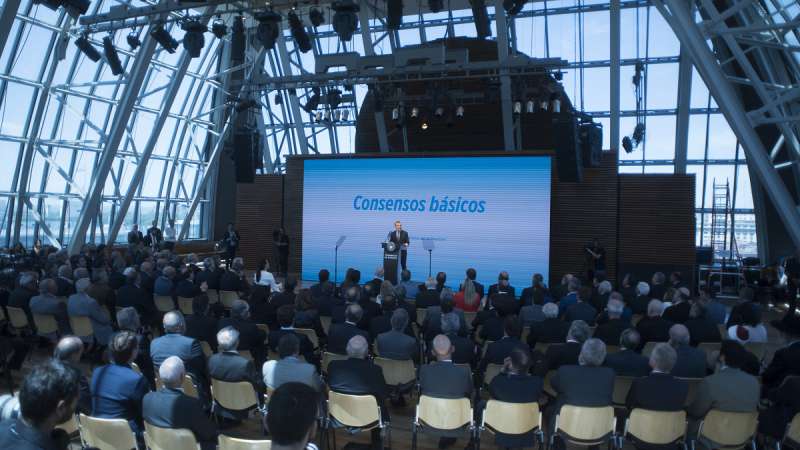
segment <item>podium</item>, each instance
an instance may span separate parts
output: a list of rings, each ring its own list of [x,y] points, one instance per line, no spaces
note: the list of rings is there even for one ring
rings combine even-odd
[[[383,257],[384,279],[396,285],[398,280],[397,279],[398,270],[399,248],[394,242],[389,241],[380,243],[384,251]]]

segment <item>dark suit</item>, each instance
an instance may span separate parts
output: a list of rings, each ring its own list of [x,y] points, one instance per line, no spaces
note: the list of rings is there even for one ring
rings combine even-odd
[[[227,270],[221,275],[219,289],[229,291],[244,292],[248,290],[247,283],[234,272],[233,271]]]
[[[480,338],[487,341],[496,341],[502,338],[504,331],[504,322],[496,310],[484,310],[478,312],[472,324],[473,329],[475,329],[479,326],[481,327],[480,334]]]
[[[453,399],[464,398],[470,398],[472,393],[473,387],[471,375],[470,371],[466,368],[458,366],[451,362],[437,361],[420,367],[419,372],[421,394],[437,398]]]
[[[543,384],[542,378],[525,374],[519,375],[513,374],[501,373],[492,380],[488,388],[491,398],[499,401],[511,403],[533,403],[537,402],[542,392]],[[496,433],[495,444],[501,448],[515,448],[534,447],[534,440],[535,436],[531,433],[520,435],[510,435],[502,433]]]
[[[102,418],[127,419],[134,431],[139,432],[143,431],[142,424],[142,399],[149,390],[148,384],[144,377],[127,366],[115,364],[109,364],[96,368],[93,372],[91,382],[92,404],[92,416]]]
[[[257,358],[256,354],[263,354],[263,349],[266,338],[265,332],[257,327],[255,323],[237,318],[227,317],[229,318],[223,318],[218,321],[218,331],[228,326],[234,327],[240,334],[238,349],[251,351]]]
[[[447,335],[455,349],[452,356],[452,359],[455,364],[470,364],[472,367],[475,363],[476,355],[476,346],[474,341],[466,337],[457,335],[454,332]],[[428,348],[432,348],[432,342],[429,342]]]
[[[691,307],[691,305],[686,301],[673,305],[665,309],[662,315],[663,318],[673,323],[685,323],[689,318]]]
[[[759,431],[768,435],[776,439],[781,439],[786,431],[786,427],[793,417],[800,412],[800,377],[795,377],[787,379],[776,389],[769,393],[769,398],[773,403],[770,407],[762,412],[759,417]]]
[[[691,345],[696,346],[700,343],[707,342],[721,342],[722,340],[718,326],[714,323],[704,317],[688,319],[684,324],[690,332]]]
[[[76,293],[73,281],[62,277],[58,277],[55,279],[57,287],[57,291],[56,296],[61,297],[67,297]]]
[[[662,411],[680,411],[684,409],[689,387],[685,381],[680,380],[669,374],[659,373],[654,372],[648,376],[635,379],[632,384],[626,399],[626,405],[628,409],[640,408],[649,410]]]
[[[150,392],[143,397],[143,415],[145,422],[158,427],[174,429],[187,429],[192,432],[203,450],[212,450],[216,448],[218,431],[216,425],[205,413],[201,401],[185,394],[180,390],[164,388],[155,392]]]
[[[513,295],[513,294],[501,292],[489,295],[489,303],[493,309],[497,311],[500,316],[504,317],[513,314],[518,314],[522,304]]]
[[[707,362],[706,355],[703,350],[691,347],[687,345],[682,345],[676,348],[677,356],[677,361],[671,372],[673,376],[684,378],[702,378],[706,376]]]
[[[407,266],[407,248],[402,245],[405,244],[410,244],[409,236],[407,231],[403,230],[398,231],[393,229],[388,235],[386,239],[396,244],[400,252],[400,260],[402,269],[405,270]]]
[[[208,372],[210,378],[227,382],[249,382],[252,386],[260,399],[265,390],[259,371],[251,360],[242,356],[235,352],[225,352],[212,355],[208,360]],[[226,417],[240,420],[247,417],[247,411],[230,411],[219,406],[216,411]]]
[[[220,286],[220,278],[223,272],[219,270],[212,271],[208,270],[203,270],[195,274],[195,284],[199,286],[204,282],[206,282],[209,289],[218,290]]]
[[[335,323],[330,326],[328,337],[327,351],[339,354],[346,354],[346,350],[347,344],[351,338],[357,335],[362,335],[369,343],[369,336],[367,332],[350,323],[344,322],[346,323]]]
[[[434,289],[428,289],[419,292],[415,300],[415,307],[419,309],[420,308],[427,308],[431,306],[440,306],[440,293]]]
[[[582,320],[592,327],[594,325],[597,314],[597,310],[587,302],[579,301],[579,302],[569,307],[564,316],[566,322],[571,322],[577,320]]]
[[[193,298],[201,294],[202,292],[198,286],[197,286],[191,281],[187,279],[183,279],[176,283],[174,291],[176,296],[180,297],[189,298]]]
[[[484,286],[480,283],[474,280],[472,280],[475,288],[476,293],[479,295],[479,298],[483,298],[485,291],[485,290]]]
[[[488,345],[487,349],[480,363],[478,371],[482,376],[488,364],[503,364],[506,357],[510,355],[513,349],[518,348],[528,349],[528,346],[515,337],[506,336],[501,339]]]
[[[271,330],[268,337],[268,344],[270,350],[277,353],[280,340],[284,335],[291,334],[295,335],[298,338],[300,345],[299,349],[301,354],[309,363],[313,361],[314,353],[314,345],[306,335],[298,333],[292,329],[277,329],[275,330]]]
[[[779,386],[785,377],[792,375],[800,375],[800,341],[795,341],[794,343],[779,349],[775,353],[772,360],[766,369],[763,374],[763,381],[766,386],[775,387]]]
[[[169,333],[153,340],[150,345],[150,354],[156,373],[162,362],[171,356],[178,356],[184,363],[187,372],[193,375],[196,381],[205,382],[206,378],[206,361],[198,340],[176,333]]]
[[[381,357],[399,360],[407,360],[409,359],[418,360],[419,347],[415,338],[403,333],[392,330],[379,334],[376,339],[376,345],[378,353]]]
[[[650,373],[651,369],[649,365],[649,359],[633,350],[626,349],[615,353],[611,353],[607,355],[604,364],[607,367],[613,368],[618,376],[622,376],[641,377],[646,376]]]
[[[582,348],[582,344],[575,342],[566,342],[568,343],[550,345],[547,349],[545,357],[546,370],[540,374],[544,375],[547,371],[559,369],[561,366],[578,364],[578,357]]]
[[[573,365],[566,365],[560,368],[550,382],[557,394],[552,413],[557,413],[562,405],[567,404],[577,406],[598,407],[611,405],[615,374],[613,370],[607,367],[597,367]]]
[[[195,314],[185,316],[186,328],[184,335],[200,341],[207,342],[213,350],[216,350],[216,339],[217,321],[214,317],[204,316],[200,316]]]
[[[547,343],[558,343],[565,342],[570,326],[571,325],[556,318],[548,318],[541,322],[536,323],[532,325],[528,338],[528,344],[532,349],[538,342]]]
[[[331,391],[345,394],[360,395],[371,395],[375,397],[380,408],[383,420],[389,420],[389,415],[385,403],[388,394],[388,390],[383,373],[381,368],[368,360],[355,358],[349,358],[345,360],[331,361],[328,367],[328,385]]]
[[[491,297],[496,294],[507,294],[512,297],[516,297],[515,292],[515,288],[510,285],[504,287],[500,287],[497,283],[490,286],[487,296]]]
[[[151,323],[157,315],[152,296],[153,295],[135,284],[127,283],[117,290],[116,299],[116,307],[120,308],[129,307],[134,307],[143,319],[143,322]]]
[[[620,318],[610,319],[606,322],[597,326],[592,337],[602,340],[607,345],[616,346],[620,346],[620,337],[623,331],[630,327],[628,323]]]
[[[669,339],[669,330],[672,325],[672,323],[660,317],[644,317],[637,323],[636,328],[640,334],[642,347],[648,342],[667,342]]]
[[[634,299],[630,302],[630,306],[634,314],[646,315],[647,311],[648,304],[653,299],[648,295],[639,295]]]
[[[543,305],[545,302],[545,298],[548,294],[548,290],[546,288],[534,286],[529,286],[531,287],[524,288],[520,296],[520,303],[524,306],[533,304],[538,305]]]

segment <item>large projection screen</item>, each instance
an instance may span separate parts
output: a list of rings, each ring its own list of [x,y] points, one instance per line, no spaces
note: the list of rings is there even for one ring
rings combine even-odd
[[[494,284],[500,271],[509,271],[511,284],[520,287],[529,286],[533,273],[540,273],[548,280],[550,232],[551,158],[547,156],[514,156],[415,157],[326,159],[308,159],[304,161],[302,253],[302,279],[315,280],[320,269],[329,269],[333,278],[335,246],[341,235],[347,237],[338,252],[338,280],[342,281],[346,268],[353,267],[362,271],[362,278],[370,279],[374,270],[382,264],[383,253],[380,244],[394,228],[394,220],[400,220],[409,234],[408,267],[414,280],[425,280],[429,270],[429,255],[423,246],[423,240],[433,240],[432,272],[447,272],[449,286],[457,288],[469,267],[476,268],[480,283]]]

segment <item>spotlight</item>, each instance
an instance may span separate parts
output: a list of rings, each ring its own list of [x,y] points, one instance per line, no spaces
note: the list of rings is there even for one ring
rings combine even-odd
[[[342,119],[343,121],[347,121],[349,118],[350,111],[347,109],[345,109],[342,113]]]
[[[419,115],[419,108],[415,106],[416,107],[412,107],[410,116],[412,117],[410,118],[417,118]]]
[[[288,20],[291,32],[297,47],[302,53],[306,53],[312,49],[310,39],[300,19],[294,11],[290,11],[288,14]]]
[[[441,118],[444,114],[444,108],[440,106],[439,106],[435,108],[435,110],[434,114],[437,118]]]
[[[526,104],[526,112],[529,113],[534,113],[535,111],[535,102],[532,100],[528,100]]]
[[[311,113],[316,110],[320,102],[319,88],[313,88],[313,95],[309,98],[307,102],[303,107],[306,112]]]
[[[271,11],[267,11],[255,15],[255,19],[259,22],[256,32],[257,39],[258,39],[266,50],[270,50],[274,47],[279,31],[279,26],[281,19],[280,15]]]
[[[326,103],[330,106],[331,109],[336,109],[340,105],[341,101],[341,91],[337,89],[329,89],[327,93],[326,99]]]
[[[178,43],[162,25],[158,25],[149,33],[168,53],[173,54],[178,46]]]
[[[485,0],[470,0],[470,4],[472,9],[476,32],[478,39],[485,39],[491,36],[491,29]]]
[[[546,112],[549,108],[549,101],[547,100],[541,100],[540,103],[540,110],[544,112]]]
[[[464,107],[463,105],[459,105],[456,109],[455,115],[459,118],[463,118],[464,116]]]
[[[400,115],[400,111],[398,107],[394,107],[392,111],[392,120],[397,121],[399,121]]]
[[[73,18],[77,18],[87,12],[91,2],[88,0],[33,0],[33,4],[42,4],[48,8],[55,11],[60,7],[63,7],[67,13]]]
[[[635,127],[632,137],[634,143],[636,147],[644,140],[645,136],[645,127],[644,123],[638,123]]]
[[[113,75],[118,76],[124,73],[124,70],[121,63],[118,53],[113,44],[111,36],[105,36],[103,40],[104,55],[108,64],[111,69]]]
[[[513,113],[516,114],[520,114],[522,110],[522,103],[519,101],[515,101],[513,104]]]
[[[388,29],[393,30],[399,30],[403,22],[403,5],[402,0],[387,0],[387,14],[386,25]]]
[[[341,111],[337,109],[337,110],[334,111],[333,116],[333,120],[338,122],[341,118]]]
[[[625,136],[622,140],[622,144],[623,148],[626,152],[626,153],[630,153],[633,151],[633,147],[631,139],[629,136]]]
[[[182,23],[181,27],[185,32],[183,42],[183,46],[192,59],[200,56],[201,51],[205,44],[204,33],[208,31],[207,26],[201,23],[197,20],[189,20]]]
[[[318,27],[325,22],[324,15],[320,10],[316,8],[312,8],[309,13],[309,18],[311,22],[313,27]]]
[[[322,120],[323,115],[322,111],[317,111],[315,115],[315,118],[316,122],[321,122]]]
[[[126,39],[129,46],[131,50],[134,50],[138,48],[141,44],[140,37],[139,39],[139,34],[140,33],[135,30],[133,30],[127,35]]]
[[[431,12],[436,13],[440,12],[443,9],[444,5],[444,1],[442,0],[428,0],[428,5]]]
[[[101,55],[88,39],[86,35],[82,35],[82,36],[76,39],[74,43],[80,50],[83,53],[90,59],[94,62],[98,62],[101,58]]]
[[[275,94],[274,99],[274,104],[277,105],[281,105],[283,101],[281,95],[279,94]]]
[[[423,120],[420,127],[423,130],[428,130],[429,128],[429,124],[427,120],[428,119],[423,119]]]
[[[224,21],[219,17],[217,17],[212,24],[211,30],[216,38],[221,39],[227,34],[227,27]]]
[[[333,2],[332,7],[335,12],[332,25],[334,30],[342,41],[350,41],[358,26],[358,18],[356,14],[359,10],[359,6],[351,0],[339,0]]]

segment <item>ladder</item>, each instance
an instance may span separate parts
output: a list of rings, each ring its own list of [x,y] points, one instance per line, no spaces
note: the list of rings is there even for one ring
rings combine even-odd
[[[713,197],[711,227],[711,246],[713,254],[713,258],[715,262],[724,262],[731,257],[731,253],[728,247],[728,227],[730,216],[730,194],[729,185],[727,179],[724,183],[718,183],[715,178],[713,181]]]

